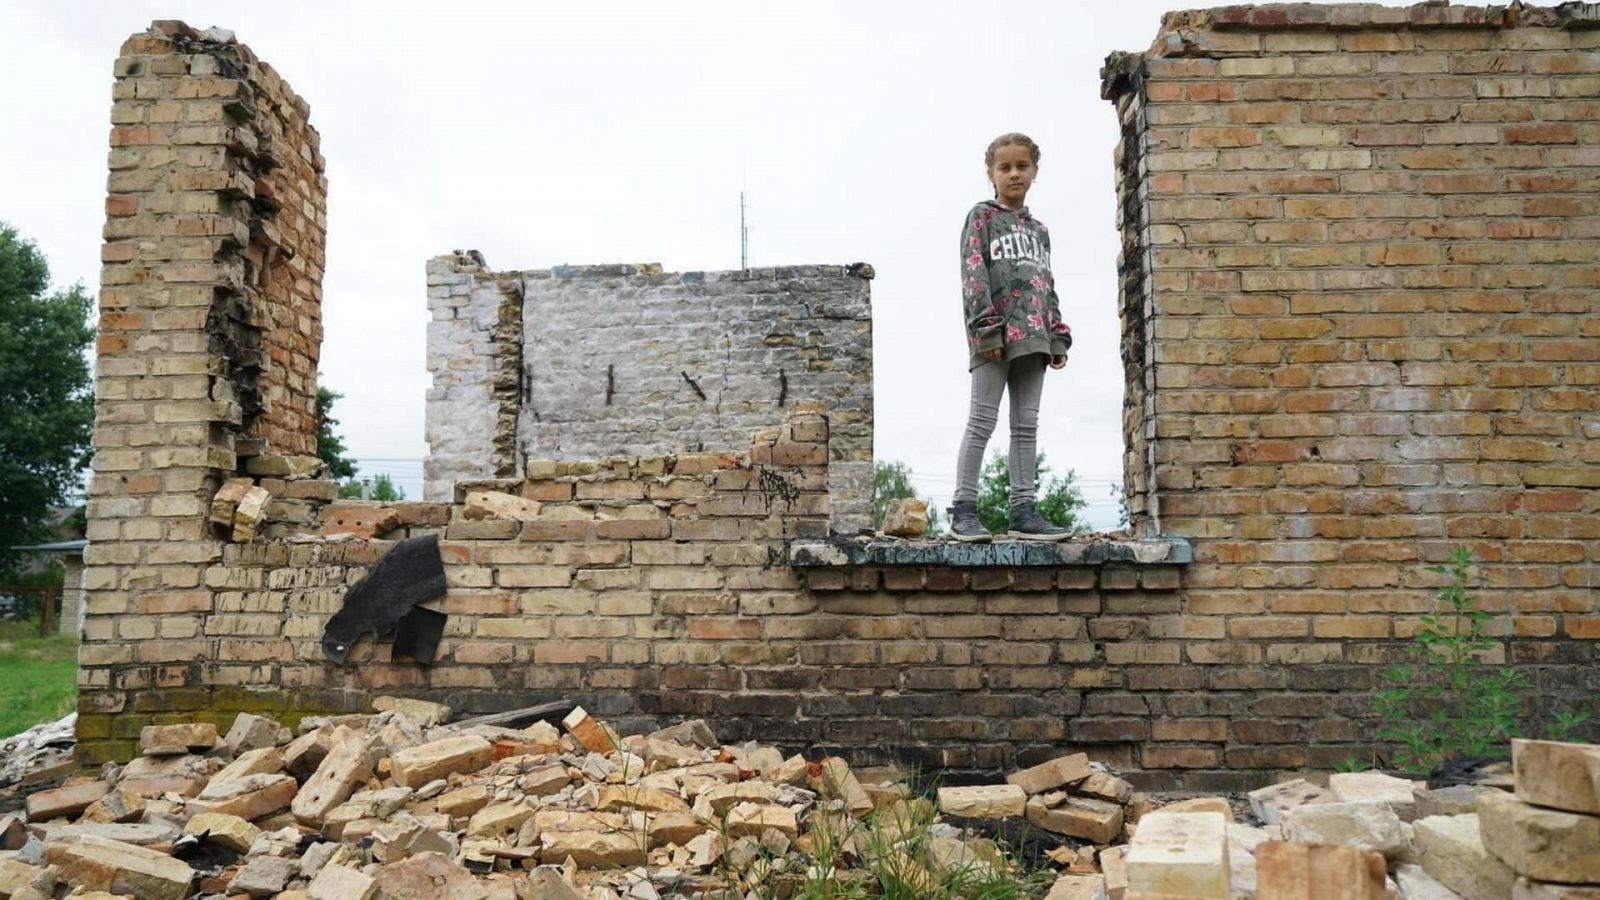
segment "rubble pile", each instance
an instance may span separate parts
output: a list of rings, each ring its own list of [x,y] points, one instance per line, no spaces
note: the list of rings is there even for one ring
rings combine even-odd
[[[1497,837],[1486,843],[1491,853],[1518,875],[1513,894],[1520,900],[1593,900],[1600,897],[1600,746],[1546,741],[1514,740],[1512,746],[1514,776],[1514,796],[1495,791],[1476,798],[1476,809],[1483,834]]]
[[[224,736],[209,722],[143,728],[140,758],[27,796],[24,815],[0,815],[0,900],[227,898],[231,900],[631,900],[875,895],[895,880],[898,896],[977,896],[1003,882],[1045,900],[1131,900],[1345,898],[1352,900],[1594,900],[1600,889],[1600,747],[1537,741],[1515,742],[1514,773],[1436,790],[1377,772],[1335,773],[1324,787],[1299,779],[1253,791],[1237,810],[1225,797],[1198,797],[1162,804],[1078,752],[1009,775],[1003,784],[939,787],[934,802],[879,772],[855,771],[841,758],[808,759],[756,743],[727,747],[698,719],[645,735],[622,736],[581,709],[524,727],[450,722],[449,708],[424,701],[378,697],[373,714],[306,719],[295,736],[268,717],[241,713]],[[995,838],[1046,856],[1065,872],[1022,871]]]
[[[13,736],[0,741],[0,791],[48,779],[75,768],[73,757],[77,716],[75,711],[53,722],[42,723]]]
[[[1165,807],[1139,819],[1128,848],[1105,852],[1121,854],[1115,866],[1105,865],[1103,893],[1110,900],[1140,900],[1148,897],[1279,900],[1509,900],[1597,900],[1600,896],[1600,746],[1519,740],[1513,742],[1514,779],[1490,767],[1478,773],[1475,782],[1436,788],[1377,772],[1331,774],[1326,789],[1299,778],[1249,793],[1252,816],[1262,823],[1260,827],[1235,822],[1225,805],[1210,811]],[[1097,897],[1086,892],[1061,894],[1060,900]]]
[[[895,781],[852,770],[842,758],[807,759],[755,743],[723,747],[703,721],[686,722],[651,734],[625,737],[577,707],[557,724],[541,720],[522,728],[449,722],[449,708],[421,701],[379,697],[373,714],[306,719],[295,736],[268,717],[241,713],[224,736],[209,722],[144,727],[140,758],[27,796],[24,816],[0,816],[0,899],[33,900],[60,896],[173,900],[195,897],[325,900],[542,898],[610,900],[787,896],[809,880],[864,887],[878,883],[872,862],[886,863],[902,883],[929,887],[963,873],[1002,879],[1020,875],[984,831],[984,821],[1013,816],[1047,832],[1106,845],[1122,838],[1132,786],[1074,754],[1016,774],[1006,786],[941,789],[938,803],[968,827],[941,822],[934,803]],[[1050,856],[1074,872],[1098,872],[1096,847],[1056,837]]]

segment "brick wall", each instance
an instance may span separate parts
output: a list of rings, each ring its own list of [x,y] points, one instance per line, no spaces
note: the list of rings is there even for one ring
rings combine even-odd
[[[316,386],[322,334],[321,311],[327,188],[317,132],[308,125],[309,105],[287,87],[271,68],[263,65],[253,68],[251,100],[256,104],[250,127],[259,145],[253,168],[257,172],[251,204],[257,214],[250,221],[250,240],[245,252],[245,294],[253,314],[250,324],[258,330],[263,365],[257,379],[261,408],[246,427],[253,454],[316,455]]]
[[[80,676],[80,752],[88,762],[129,755],[140,725],[268,709],[283,718],[364,707],[378,691],[428,696],[474,712],[568,697],[631,726],[707,715],[723,736],[957,770],[1011,769],[1073,744],[1129,770],[1147,788],[1236,789],[1365,753],[1374,738],[1368,698],[1379,667],[1399,658],[1440,582],[1424,567],[1465,543],[1483,560],[1488,605],[1505,616],[1504,660],[1527,668],[1539,688],[1529,713],[1584,706],[1599,688],[1600,316],[1596,311],[1596,37],[1578,7],[1508,11],[1429,7],[1262,7],[1173,14],[1151,53],[1111,58],[1105,86],[1122,120],[1119,193],[1130,485],[1139,540],[971,550],[933,542],[876,544],[837,534],[840,469],[870,458],[870,372],[742,414],[740,430],[697,452],[588,452],[585,459],[522,457],[527,391],[566,391],[585,410],[604,402],[604,369],[529,368],[527,303],[659,291],[669,305],[696,294],[686,277],[632,270],[492,274],[470,253],[430,264],[433,463],[462,464],[447,495],[391,507],[343,502],[300,456],[311,422],[270,416],[276,384],[292,396],[315,355],[314,313],[287,330],[288,295],[254,287],[250,273],[320,258],[321,232],[262,202],[264,109],[300,110],[306,152],[316,159],[301,105],[242,46],[171,23],[130,39],[119,62],[108,226]],[[325,618],[398,537],[440,533],[448,580],[446,640],[433,667],[388,658],[387,641],[358,644],[353,669],[327,662],[317,644]],[[818,269],[848,300],[822,339],[762,331],[812,373],[842,372],[870,357],[864,283]],[[206,517],[214,493],[241,461],[269,499],[251,528],[214,528]],[[532,522],[470,517],[460,495],[475,482],[544,503]],[[781,307],[803,292],[754,273],[710,277],[742,297],[758,284]],[[227,127],[188,131],[184,116],[206,117],[212,95],[236,97]],[[257,254],[257,235],[300,235],[292,257]],[[770,387],[773,359],[759,355],[728,374]],[[351,522],[383,525],[373,538],[332,535]],[[613,367],[613,401],[641,376]]]
[[[1404,9],[1357,6],[1229,7],[1168,15],[1150,52],[1108,59],[1104,84],[1124,127],[1118,150],[1124,333],[1144,338],[1144,348],[1127,347],[1129,474],[1138,526],[1194,538],[1196,564],[1185,573],[1184,641],[1151,641],[1173,666],[1127,673],[1130,706],[1188,718],[1181,766],[1328,765],[1343,751],[1318,744],[1364,736],[1365,691],[1430,609],[1440,578],[1423,570],[1457,544],[1473,548],[1484,565],[1487,605],[1507,615],[1509,660],[1533,668],[1541,710],[1583,706],[1599,686],[1600,580],[1600,230],[1600,24],[1586,8],[1470,8],[1430,4]],[[1250,686],[1255,694],[1198,700],[1190,690]]]
[[[622,452],[655,454],[740,446],[753,430],[770,426],[795,402],[825,401],[835,427],[830,475],[836,526],[845,531],[870,525],[872,438],[872,351],[868,270],[835,266],[801,266],[726,272],[663,273],[658,266],[573,266],[517,272],[491,272],[475,252],[436,258],[429,263],[429,367],[434,379],[427,412],[426,496],[448,500],[454,483],[464,479],[514,476],[527,458],[586,459]]]
[[[315,377],[321,337],[320,312],[326,188],[317,132],[308,125],[309,107],[273,71],[224,30],[197,31],[179,22],[157,22],[145,33],[130,37],[116,63],[102,280],[98,386],[105,426],[121,421],[224,424],[228,433],[212,445],[242,455],[292,456],[315,454]],[[169,401],[175,401],[160,419],[144,413],[143,403]],[[129,447],[103,431],[96,447]],[[172,443],[200,448],[208,439],[184,436]],[[232,470],[234,463],[218,457],[209,468]]]
[[[121,640],[99,639],[84,663],[90,675],[80,706],[80,755],[87,760],[127,757],[143,724],[191,719],[227,722],[235,712],[269,710],[285,721],[328,711],[364,710],[378,692],[427,696],[472,713],[571,698],[631,729],[705,716],[724,740],[762,739],[874,761],[956,770],[991,770],[1044,759],[1063,743],[1082,744],[1127,768],[1137,766],[1121,666],[1168,662],[1168,652],[1141,639],[1174,635],[1180,626],[1179,567],[1165,557],[1143,564],[1126,545],[1095,544],[1092,552],[964,565],[936,559],[792,566],[796,545],[818,556],[857,544],[829,535],[829,419],[813,404],[795,404],[780,427],[758,431],[746,450],[578,461],[531,460],[526,478],[459,484],[458,490],[510,491],[543,504],[531,521],[473,517],[464,503],[329,501],[331,482],[265,478],[258,483],[275,495],[255,541],[224,544],[220,556],[200,565],[197,589],[141,591],[135,616],[121,617]],[[318,643],[325,622],[343,603],[345,590],[403,537],[438,533],[449,590],[435,606],[449,616],[439,656],[431,667],[391,657],[389,640],[360,640],[347,668],[328,663]],[[351,520],[390,522],[374,539],[323,539]]]
[[[263,472],[306,471],[316,436],[310,411],[319,333],[325,183],[307,107],[269,67],[223,30],[199,32],[179,22],[162,21],[125,41],[115,67],[96,370],[96,419],[84,583],[84,641],[80,649],[80,708],[87,713],[123,707],[116,691],[185,684],[188,662],[211,657],[204,633],[212,599],[203,582],[205,566],[221,558],[221,546],[204,520],[209,499],[222,480],[243,468]]]

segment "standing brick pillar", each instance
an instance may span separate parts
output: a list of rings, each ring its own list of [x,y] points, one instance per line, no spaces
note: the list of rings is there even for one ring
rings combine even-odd
[[[205,519],[210,498],[222,480],[238,473],[283,474],[312,466],[326,187],[316,132],[307,124],[308,108],[278,76],[226,31],[198,32],[179,22],[159,22],[125,41],[116,64],[100,301],[93,477],[90,487],[84,638],[80,651],[80,736],[92,746],[86,756],[100,758],[128,750],[140,727],[159,711],[206,719],[203,669],[217,657],[205,624],[214,604],[205,568],[223,555]]]
[[[1238,6],[1169,14],[1148,53],[1112,55],[1103,76],[1123,127],[1118,153],[1129,480],[1135,525],[1193,538],[1195,562],[1184,574],[1185,646],[1166,665],[1128,674],[1157,713],[1195,716],[1192,726],[1170,721],[1140,759],[1147,768],[1325,767],[1352,751],[1338,742],[1372,740],[1366,697],[1378,667],[1398,659],[1442,580],[1424,568],[1464,544],[1484,563],[1486,606],[1509,614],[1508,661],[1532,667],[1542,714],[1592,703],[1600,619],[1600,303],[1600,24],[1592,4],[1534,7],[1461,7],[1429,3],[1407,9],[1360,5]],[[1180,692],[1197,690],[1240,692],[1208,705]]]

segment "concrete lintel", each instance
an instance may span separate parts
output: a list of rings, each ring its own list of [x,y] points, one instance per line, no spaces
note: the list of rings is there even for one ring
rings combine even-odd
[[[967,568],[1026,566],[1030,567],[1097,566],[1112,563],[1154,565],[1188,564],[1194,560],[1190,541],[1179,536],[1137,540],[1095,539],[1058,542],[1000,541],[986,544],[931,540],[796,540],[789,545],[788,564],[798,568],[819,568],[873,565],[934,565]]]

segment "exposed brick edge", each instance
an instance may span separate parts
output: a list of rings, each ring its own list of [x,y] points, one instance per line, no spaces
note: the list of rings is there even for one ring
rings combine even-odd
[[[1182,29],[1284,31],[1293,30],[1320,30],[1548,27],[1574,29],[1600,27],[1600,8],[1591,3],[1570,2],[1551,7],[1525,6],[1452,6],[1447,2],[1425,2],[1406,7],[1391,7],[1372,4],[1286,4],[1238,5],[1169,12],[1163,16],[1158,46],[1167,32]]]

